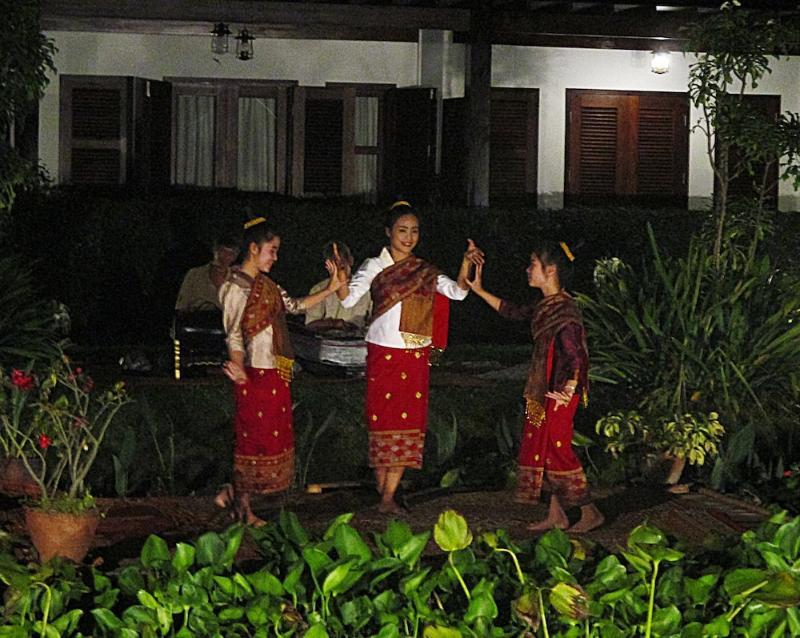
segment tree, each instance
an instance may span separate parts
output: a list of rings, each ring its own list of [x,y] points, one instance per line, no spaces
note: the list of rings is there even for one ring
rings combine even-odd
[[[755,202],[737,202],[738,210],[752,217],[753,227],[758,228],[763,217],[766,195],[773,186],[768,177],[776,161],[779,165],[779,179],[792,179],[796,188],[800,183],[800,117],[795,113],[784,113],[774,122],[751,107],[744,98],[747,92],[756,89],[763,78],[771,72],[770,61],[779,59],[795,48],[800,41],[800,29],[796,22],[742,9],[738,1],[723,3],[719,12],[689,27],[687,52],[696,55],[696,62],[690,65],[689,80],[689,95],[694,106],[700,109],[701,117],[692,129],[703,131],[707,141],[707,153],[714,174],[716,189],[713,211],[714,236],[713,253],[715,263],[719,265],[731,207],[729,188],[732,181],[743,175],[750,176],[755,186]],[[753,256],[760,236],[755,232],[748,252]]]
[[[56,49],[52,41],[40,32],[40,0],[0,0],[0,7],[5,23],[3,37],[0,41],[0,213],[8,211],[13,204],[17,191],[38,181],[40,172],[37,162],[24,159],[15,147],[15,138],[26,117],[41,98],[48,83],[48,72],[55,72],[53,57]]]

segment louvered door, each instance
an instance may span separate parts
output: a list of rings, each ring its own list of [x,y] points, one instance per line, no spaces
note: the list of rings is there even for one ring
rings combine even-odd
[[[683,93],[635,93],[580,90],[567,90],[568,123],[567,130],[567,169],[565,195],[568,203],[596,203],[607,201],[680,205],[685,205],[688,192],[686,179],[688,160],[688,97]]]
[[[491,92],[490,137],[490,200],[494,202],[525,199],[536,195],[537,160],[536,155],[538,131],[538,89],[515,89],[493,88]]]
[[[106,185],[123,184],[126,180],[126,170],[127,139],[125,133],[128,121],[129,78],[122,77],[62,76],[60,81],[61,101],[60,136],[60,182],[67,184],[101,184]]]

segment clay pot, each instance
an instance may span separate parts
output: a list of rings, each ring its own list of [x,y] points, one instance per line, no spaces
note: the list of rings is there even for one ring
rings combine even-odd
[[[85,558],[96,532],[100,516],[96,510],[89,510],[80,514],[75,514],[47,511],[34,508],[24,508],[26,524],[31,540],[39,555],[40,561],[44,562],[56,556],[80,562]]]
[[[24,496],[36,498],[41,496],[41,490],[27,470],[22,460],[18,458],[4,457],[0,459],[0,493],[15,497]],[[35,470],[42,464],[39,458],[29,458],[28,460]]]

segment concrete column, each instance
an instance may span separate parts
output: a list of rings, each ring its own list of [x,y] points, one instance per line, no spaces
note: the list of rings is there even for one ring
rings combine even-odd
[[[435,171],[437,175],[441,173],[441,153],[443,100],[445,87],[446,61],[447,52],[452,44],[452,31],[420,29],[418,33],[417,78],[417,84],[421,86],[435,88],[437,97],[436,147],[435,152]]]
[[[490,133],[491,65],[492,61],[490,35],[491,31],[490,16],[479,12],[472,12],[473,27],[465,54],[466,58],[465,96],[467,100],[467,120],[465,129],[466,143],[468,155],[467,172],[468,205],[478,207],[489,207]]]

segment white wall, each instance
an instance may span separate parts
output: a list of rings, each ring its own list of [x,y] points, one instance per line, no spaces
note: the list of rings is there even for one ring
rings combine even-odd
[[[539,137],[539,167],[538,182],[540,206],[559,208],[563,203],[565,160],[566,88],[686,92],[690,59],[680,53],[671,54],[671,70],[662,76],[650,72],[650,53],[645,51],[527,47],[494,45],[492,51],[492,86],[540,88]],[[794,57],[772,63],[773,73],[763,80],[755,93],[781,94],[781,110],[800,111],[800,58]],[[705,137],[698,131],[690,135],[689,184],[690,208],[708,206],[713,188],[713,176],[705,148]],[[464,92],[464,45],[453,45],[448,58],[445,97],[461,97]],[[789,183],[782,182],[779,188],[781,210],[800,210],[800,198]],[[690,114],[690,125],[697,121],[701,114],[693,109]]]
[[[322,85],[326,82],[386,82],[404,86],[430,81],[430,66],[443,67],[441,84],[443,98],[464,96],[464,45],[452,44],[452,35],[443,33],[443,39],[434,47],[423,38],[419,43],[395,43],[260,39],[255,42],[255,59],[244,63],[231,55],[213,57],[208,36],[188,36],[61,32],[49,32],[58,47],[55,63],[60,74],[129,75],[157,79],[167,76],[279,79],[297,80],[302,85]],[[527,87],[540,89],[539,146],[539,205],[558,208],[563,204],[565,146],[566,88],[575,88],[686,92],[689,60],[680,53],[673,53],[670,73],[658,76],[650,71],[650,52],[637,51],[494,45],[492,53],[492,85],[499,87]],[[58,79],[54,77],[40,106],[40,157],[53,176],[58,175]],[[764,80],[756,92],[782,95],[781,110],[800,111],[800,58],[772,62],[773,73]],[[701,132],[690,135],[689,205],[696,208],[708,204],[714,183]],[[800,198],[788,183],[780,183],[780,204],[782,210],[800,210]],[[438,60],[426,61],[426,50]],[[696,122],[700,114],[692,110],[691,119]]]
[[[323,85],[327,82],[359,82],[392,83],[402,86],[415,85],[417,80],[417,43],[390,43],[323,40],[269,39],[255,40],[255,59],[246,62],[236,59],[234,55],[215,56],[210,52],[210,36],[190,36],[69,32],[47,32],[59,49],[54,62],[60,74],[115,75],[160,79],[166,76],[175,76],[296,80],[304,86]],[[39,152],[41,160],[54,178],[58,176],[58,134],[59,80],[53,77],[40,106]]]

